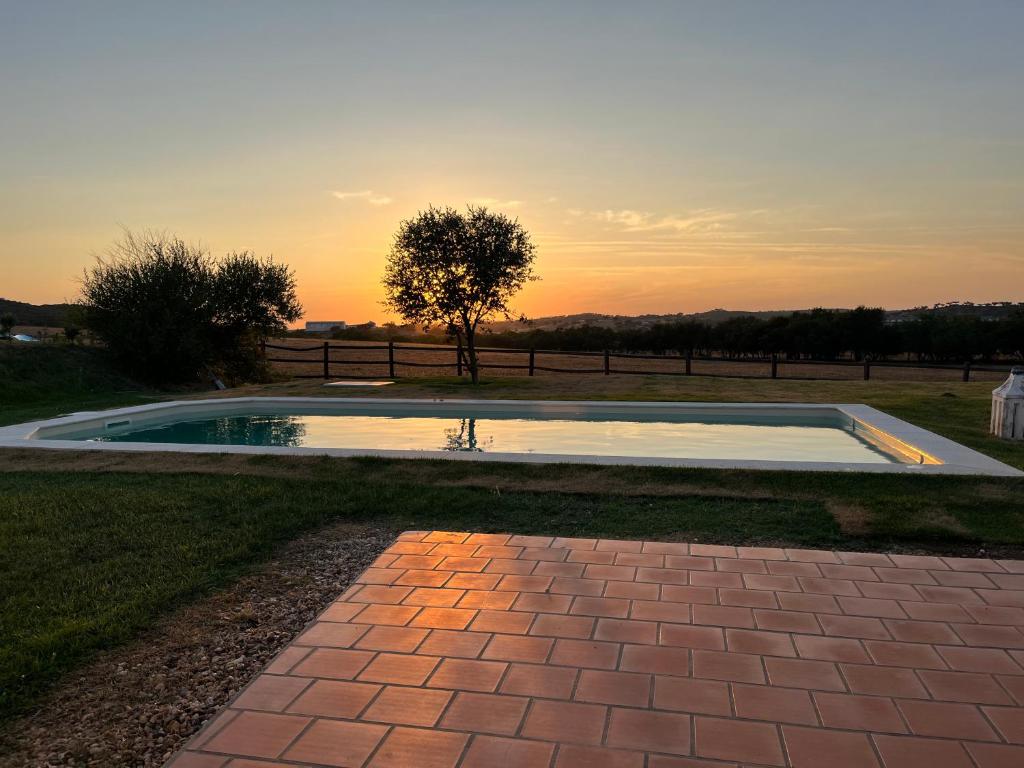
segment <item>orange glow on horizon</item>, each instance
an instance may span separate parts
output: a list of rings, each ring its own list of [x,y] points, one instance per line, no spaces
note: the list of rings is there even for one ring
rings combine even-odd
[[[588,312],[625,315],[688,313],[712,309],[763,310],[866,305],[903,308],[951,300],[1024,300],[1016,264],[1024,244],[998,230],[980,237],[975,229],[931,231],[915,228],[879,230],[848,221],[837,227],[796,214],[698,212],[672,218],[626,211],[582,211],[556,201],[539,203],[488,201],[494,207],[518,217],[533,234],[539,255],[534,269],[541,280],[528,285],[514,303],[516,310],[534,318]],[[343,320],[349,323],[400,321],[384,312],[380,282],[391,235],[400,220],[416,212],[416,207],[400,205],[370,190],[347,199],[326,195],[317,230],[306,221],[264,221],[254,232],[243,224],[214,229],[213,222],[199,222],[194,230],[215,230],[217,237],[201,241],[215,254],[242,247],[273,255],[295,269],[306,320]],[[27,253],[29,258],[5,261],[4,297],[41,304],[75,299],[77,278],[93,254],[120,236],[114,227],[73,237],[46,236],[7,245],[9,252]],[[38,270],[50,257],[58,266]]]

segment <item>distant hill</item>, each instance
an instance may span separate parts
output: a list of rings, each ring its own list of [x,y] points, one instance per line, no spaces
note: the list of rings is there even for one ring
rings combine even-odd
[[[695,320],[711,324],[716,324],[734,317],[755,317],[765,319],[810,310],[782,310],[760,311],[727,310],[719,308],[698,313],[650,314],[631,316],[590,313],[532,318],[525,323],[514,321],[501,321],[488,324],[488,328],[495,331],[538,329],[542,330],[590,325],[618,329],[648,327],[656,323],[677,322],[689,320]]]
[[[717,324],[734,317],[753,317],[764,319],[790,315],[795,312],[809,312],[810,309],[759,311],[730,310],[719,308],[697,313],[653,314],[630,316],[590,313],[532,318],[526,323],[515,321],[501,321],[488,324],[489,329],[495,331],[538,329],[544,330],[589,325],[612,328],[639,328],[648,327],[656,323],[695,320],[710,324]],[[978,316],[987,319],[999,319],[1007,316],[1017,309],[1024,309],[1024,303],[1004,302],[994,302],[978,304],[967,302],[948,302],[934,305],[887,311],[887,318],[894,323],[924,315],[949,316]]]
[[[0,315],[9,313],[13,315],[18,326],[43,326],[60,328],[64,326],[70,309],[73,305],[67,303],[38,305],[0,298]]]
[[[913,319],[921,315],[928,315],[944,317],[980,317],[984,319],[995,320],[1005,318],[1016,310],[1024,310],[1024,303],[1004,302],[993,302],[978,304],[967,302],[949,302],[934,305],[930,307],[919,307],[902,310],[894,310],[887,312],[887,316],[890,321],[896,322]]]
[[[544,330],[589,325],[619,329],[648,327],[656,323],[695,320],[711,324],[716,324],[734,317],[754,317],[765,319],[811,310],[805,309],[758,311],[730,310],[718,308],[698,313],[649,314],[635,316],[588,313],[533,318],[524,323],[517,321],[500,321],[487,324],[487,329],[495,332],[540,329]],[[999,319],[1009,315],[1016,310],[1024,310],[1024,302],[1018,303],[1005,301],[984,303],[950,302],[912,308],[887,311],[887,318],[892,322],[909,320],[921,315],[952,316],[978,316],[987,319]],[[15,316],[18,325],[64,327],[69,310],[75,305],[65,303],[37,305],[0,298],[0,315],[9,312]],[[417,329],[412,326],[401,326],[414,333]]]
[[[656,323],[681,321],[693,319],[714,324],[736,316],[753,316],[763,318],[788,315],[797,310],[767,311],[739,311],[720,309],[716,309],[698,313],[648,314],[634,316],[622,315],[609,315],[597,313],[583,313],[570,315],[530,318],[525,324],[518,321],[500,321],[487,324],[488,328],[495,331],[537,329],[553,329],[589,325],[612,328],[647,327]]]

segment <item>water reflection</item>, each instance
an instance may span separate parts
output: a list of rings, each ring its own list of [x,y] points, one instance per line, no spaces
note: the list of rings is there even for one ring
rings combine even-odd
[[[494,438],[491,436],[484,439],[483,444],[479,446],[475,418],[465,418],[460,420],[457,427],[445,429],[445,444],[442,450],[451,451],[474,452],[482,452],[493,447]]]
[[[297,447],[304,444],[307,433],[306,417],[286,415],[256,415],[227,417],[198,421],[182,422],[138,430],[119,435],[104,436],[96,439],[103,441],[164,442],[216,445],[251,445]]]
[[[693,458],[886,463],[899,460],[857,433],[835,426],[793,423],[793,417],[778,417],[775,424],[743,424],[734,419],[695,421],[647,421],[480,417],[472,416],[432,416],[321,414],[248,414],[125,429],[89,439],[116,442],[133,442],[229,445],[463,452],[494,452],[605,456],[651,456],[671,458]]]

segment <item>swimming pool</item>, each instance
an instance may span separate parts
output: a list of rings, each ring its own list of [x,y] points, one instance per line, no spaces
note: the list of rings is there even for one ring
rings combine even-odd
[[[76,439],[102,441],[218,445],[241,445],[429,451],[460,451],[572,455],[663,456],[669,458],[759,458],[769,460],[809,461],[823,456],[832,461],[885,463],[907,461],[905,457],[890,452],[870,434],[854,430],[839,414],[693,415],[639,417],[581,414],[572,420],[561,414],[538,414],[527,417],[482,412],[471,407],[454,414],[413,415],[400,412],[365,415],[351,407],[327,415],[302,412],[228,415],[151,425],[127,425],[105,429],[101,434],[90,430]]]
[[[934,473],[1022,474],[1014,469],[932,433],[862,405],[503,401],[326,398],[228,398],[173,402],[78,414],[0,429],[0,444],[83,450],[119,450],[351,455],[540,462],[572,461],[588,463]]]

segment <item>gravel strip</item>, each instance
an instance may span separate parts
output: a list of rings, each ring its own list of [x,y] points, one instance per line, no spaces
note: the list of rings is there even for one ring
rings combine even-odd
[[[0,731],[0,768],[114,766],[139,767],[161,766],[288,643],[392,542],[396,532],[354,525],[337,525],[305,536],[287,545],[272,562],[226,589],[175,612],[136,642],[103,654],[78,672],[70,673],[34,712]]]

